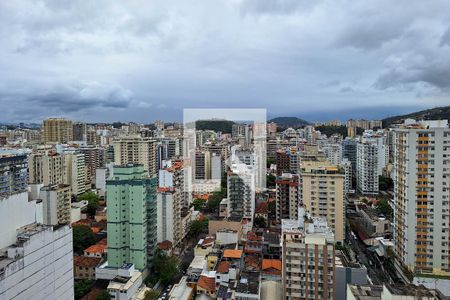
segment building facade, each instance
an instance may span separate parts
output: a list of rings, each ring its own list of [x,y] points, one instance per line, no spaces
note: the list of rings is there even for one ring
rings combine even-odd
[[[395,130],[394,154],[394,201],[395,205],[394,214],[394,229],[395,251],[401,262],[411,270],[421,273],[450,274],[450,212],[450,130],[445,121],[426,121]]]

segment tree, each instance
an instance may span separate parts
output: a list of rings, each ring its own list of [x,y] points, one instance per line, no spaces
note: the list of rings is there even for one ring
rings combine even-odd
[[[202,233],[204,230],[208,228],[208,223],[209,223],[208,219],[207,219],[200,221],[201,220],[196,220],[192,222],[191,222],[189,230],[189,235],[193,237],[195,237]]]
[[[75,299],[80,299],[89,292],[92,286],[93,282],[85,279],[81,279],[83,280],[79,280],[75,281],[74,286]]]
[[[381,199],[376,207],[377,211],[385,216],[390,219],[392,219],[393,215],[393,210],[386,199]]]
[[[257,217],[254,219],[254,223],[256,227],[261,228],[265,228],[267,227],[265,219],[262,217]]]
[[[73,237],[73,246],[74,252],[81,254],[83,253],[83,250],[95,243],[96,239],[94,234],[90,228],[91,227],[89,227],[85,225],[76,225],[72,227]]]
[[[95,299],[98,300],[110,300],[111,298],[111,297],[107,290],[102,290],[96,297]]]
[[[202,208],[205,203],[206,202],[202,199],[194,199],[192,203],[194,207],[194,209],[198,211],[199,210]]]
[[[270,201],[268,204],[268,212],[269,220],[272,220],[276,218],[276,202],[274,201]]]
[[[90,217],[94,217],[96,214],[97,210],[99,206],[99,199],[97,194],[93,192],[89,191],[90,192],[86,192],[79,196],[78,195],[77,201],[84,201],[84,200],[88,201],[87,212],[87,213]]]
[[[266,161],[267,168],[270,168],[271,165],[276,163],[275,159],[271,158],[267,158]]]
[[[271,174],[268,174],[266,178],[267,187],[275,187],[276,185],[276,176]]]
[[[223,198],[226,198],[226,194],[227,192],[225,188],[221,188],[221,190],[219,191],[213,192],[212,195],[210,195],[208,199],[207,206],[209,211],[213,211],[217,210]]]
[[[154,300],[158,299],[159,295],[159,292],[158,292],[154,290],[149,290],[151,291],[146,291],[144,298],[144,300]]]
[[[173,282],[179,274],[179,267],[178,269],[179,262],[178,258],[173,256],[168,256],[161,251],[157,251],[154,258],[153,263],[153,267],[154,271],[157,275],[163,284],[169,284]]]
[[[379,190],[384,191],[386,191],[392,189],[394,186],[393,180],[389,177],[381,176],[379,176]]]

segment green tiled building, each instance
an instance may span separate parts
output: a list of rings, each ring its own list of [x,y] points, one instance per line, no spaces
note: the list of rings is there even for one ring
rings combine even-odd
[[[119,267],[125,263],[133,263],[137,269],[145,269],[151,259],[156,247],[156,198],[157,178],[149,178],[142,165],[131,165],[115,166],[113,172],[113,179],[107,181],[106,197],[107,201],[108,265],[111,267]]]

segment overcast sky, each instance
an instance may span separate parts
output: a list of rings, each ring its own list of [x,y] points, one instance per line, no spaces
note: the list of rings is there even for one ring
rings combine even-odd
[[[77,120],[105,122],[116,120],[150,122],[156,119],[181,120],[183,108],[267,108],[269,116],[299,116],[310,121],[354,117],[377,118],[442,105],[450,105],[450,1],[396,0],[359,1],[339,0],[189,0],[135,1],[87,0],[23,1],[0,1],[0,122],[39,122],[48,116],[64,116]]]

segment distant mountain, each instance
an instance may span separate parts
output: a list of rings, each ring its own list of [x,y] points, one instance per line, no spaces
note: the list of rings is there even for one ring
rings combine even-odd
[[[281,127],[285,128],[290,127],[300,127],[311,124],[309,122],[299,118],[295,117],[277,117],[268,121],[269,123],[272,122],[277,123],[278,126]]]
[[[212,130],[216,132],[220,131],[223,133],[231,133],[232,131],[232,125],[236,123],[235,122],[227,120],[200,120],[196,121],[196,130]]]
[[[421,111],[408,114],[390,117],[383,119],[383,128],[388,128],[391,124],[395,124],[402,123],[406,119],[411,118],[409,119],[426,120],[435,120],[446,119],[450,120],[450,106],[446,106],[444,107],[438,107]]]

